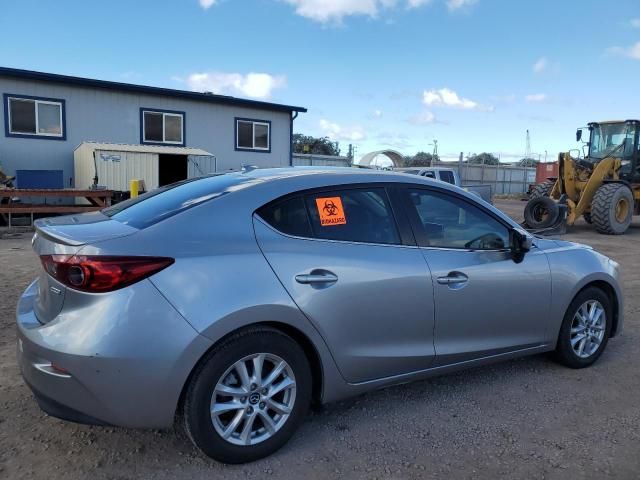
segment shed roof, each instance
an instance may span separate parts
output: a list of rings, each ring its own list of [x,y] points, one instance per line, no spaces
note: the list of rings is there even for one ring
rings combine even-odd
[[[302,107],[266,102],[210,93],[205,93],[125,83],[41,72],[4,67],[0,67],[0,77],[7,77],[41,81],[69,85],[74,85],[126,92],[181,98],[192,100],[221,104],[241,106],[272,111],[297,112],[307,112],[306,108]]]
[[[215,156],[205,150],[194,148],[173,146],[155,145],[122,144],[112,143],[90,142],[84,142],[74,149],[77,150],[83,148],[87,148],[91,150],[100,151],[130,152],[167,154],[182,155],[209,156]]]

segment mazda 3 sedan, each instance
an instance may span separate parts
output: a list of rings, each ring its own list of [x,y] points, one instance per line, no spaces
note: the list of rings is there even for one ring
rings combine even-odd
[[[591,365],[602,354],[609,338],[621,332],[623,309],[617,263],[587,247],[565,241],[535,238],[498,210],[456,187],[412,175],[350,169],[289,168],[256,170],[203,177],[167,186],[96,213],[38,220],[32,245],[42,264],[40,275],[24,292],[17,307],[18,355],[22,373],[44,412],[63,419],[93,424],[151,428],[171,427],[176,419],[203,453],[225,463],[241,463],[264,457],[281,447],[301,424],[311,403],[330,402],[382,387],[509,358],[551,351],[564,364],[575,369]]]

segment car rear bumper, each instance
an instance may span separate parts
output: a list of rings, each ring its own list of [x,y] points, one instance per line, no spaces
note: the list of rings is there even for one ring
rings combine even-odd
[[[148,428],[163,428],[171,426],[182,389],[193,367],[211,345],[210,341],[196,332],[175,310],[148,280],[116,292],[94,297],[85,305],[65,299],[65,309],[49,323],[41,324],[36,317],[33,306],[39,284],[37,280],[29,286],[20,299],[17,309],[18,343],[18,360],[23,377],[33,392],[41,408],[50,415],[74,422]]]

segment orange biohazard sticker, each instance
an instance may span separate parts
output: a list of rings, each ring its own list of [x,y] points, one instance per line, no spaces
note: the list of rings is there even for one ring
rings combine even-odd
[[[342,225],[347,223],[341,199],[340,197],[330,197],[326,198],[317,198],[316,203],[320,219],[321,226],[327,226]]]

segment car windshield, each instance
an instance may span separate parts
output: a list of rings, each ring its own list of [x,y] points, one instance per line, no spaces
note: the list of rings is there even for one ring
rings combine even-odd
[[[102,210],[103,214],[119,222],[141,229],[150,226],[185,210],[235,190],[248,183],[252,182],[252,178],[234,174],[215,174],[209,176],[185,180],[150,191],[136,198],[130,199]]]
[[[595,160],[600,160],[612,156],[617,158],[628,159],[632,158],[635,133],[635,128],[631,125],[624,123],[612,123],[610,124],[600,124],[594,126],[591,133],[589,157]]]

